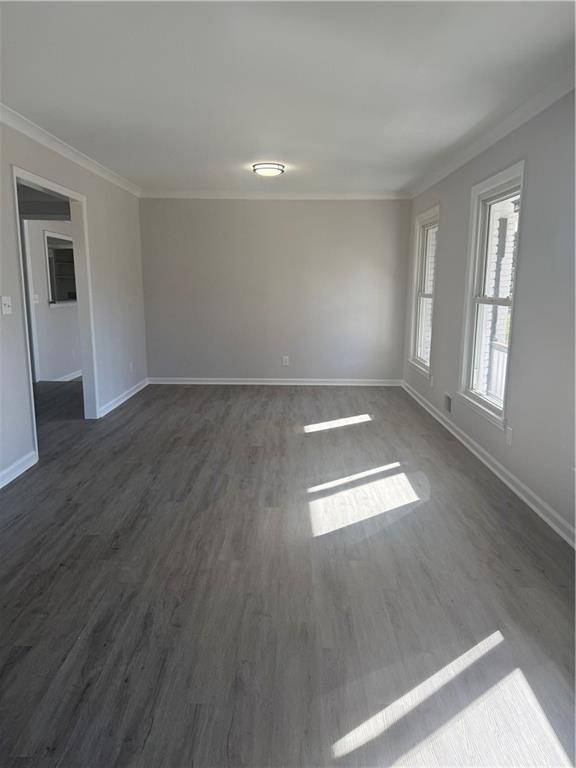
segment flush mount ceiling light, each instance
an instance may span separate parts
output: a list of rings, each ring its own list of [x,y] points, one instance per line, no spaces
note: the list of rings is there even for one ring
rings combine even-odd
[[[285,170],[285,165],[280,163],[266,162],[256,163],[252,165],[252,170],[259,175],[268,177],[277,176],[283,174]]]

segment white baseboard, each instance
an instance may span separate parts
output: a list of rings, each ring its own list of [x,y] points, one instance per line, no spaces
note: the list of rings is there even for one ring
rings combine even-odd
[[[149,381],[148,379],[144,379],[117,397],[111,400],[104,405],[98,408],[98,418],[101,418],[125,402],[148,385]]]
[[[38,462],[38,455],[37,451],[32,451],[21,458],[5,469],[0,472],[0,488],[2,488],[11,482]]]
[[[430,403],[405,381],[403,387],[412,397],[481,461],[509,488],[565,540],[573,547],[575,546],[575,528],[562,518],[552,507],[494,458],[483,448],[458,427],[438,409]]]
[[[341,379],[337,378],[327,379],[303,378],[286,379],[276,378],[188,378],[150,377],[147,381],[151,384],[186,385],[259,385],[306,386],[402,386],[402,380],[398,379]]]
[[[60,377],[52,379],[47,379],[48,381],[63,382],[67,382],[75,379],[82,376],[82,370],[78,370]]]

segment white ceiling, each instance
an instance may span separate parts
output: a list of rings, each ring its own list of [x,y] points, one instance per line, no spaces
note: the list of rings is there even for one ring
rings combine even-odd
[[[2,3],[2,103],[145,190],[218,197],[370,197],[403,195],[458,151],[463,151],[514,111],[564,82],[573,70],[574,4],[543,2],[202,3]],[[289,169],[281,178],[263,179],[247,170],[252,161],[284,161]]]

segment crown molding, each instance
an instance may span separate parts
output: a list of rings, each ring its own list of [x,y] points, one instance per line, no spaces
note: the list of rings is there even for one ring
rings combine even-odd
[[[261,193],[217,192],[213,191],[207,192],[198,191],[142,190],[141,198],[154,199],[185,199],[208,200],[243,200],[266,201],[348,201],[368,201],[409,200],[409,196],[405,194],[401,195],[392,192],[388,193],[350,195],[318,194],[314,195],[305,193],[301,194],[296,193],[265,195]]]
[[[160,199],[247,200],[335,200],[409,200],[408,194],[400,195],[392,191],[387,191],[371,194],[303,194],[291,193],[281,194],[275,193],[271,195],[260,192],[205,191],[189,190],[143,190],[131,181],[117,174],[34,123],[14,110],[0,103],[0,123],[8,126],[92,172],[113,183],[138,197]]]
[[[4,104],[0,103],[0,123],[5,125],[27,136],[38,143],[57,153],[80,166],[112,183],[137,197],[141,197],[141,190],[137,185],[104,166],[60,139]]]
[[[450,157],[444,163],[428,173],[424,174],[402,190],[411,199],[415,198],[458,169],[534,117],[562,98],[574,88],[574,74],[573,70],[568,70],[551,85],[526,101],[519,107],[473,142],[454,151]]]
[[[568,70],[551,85],[527,101],[497,124],[471,143],[456,149],[443,164],[424,174],[408,185],[397,191],[390,190],[371,194],[330,194],[284,193],[264,194],[260,192],[177,190],[143,190],[135,184],[99,163],[34,123],[14,110],[0,103],[0,122],[14,129],[90,171],[138,197],[152,199],[240,200],[328,201],[412,200],[461,167],[563,97],[574,88],[574,71]]]

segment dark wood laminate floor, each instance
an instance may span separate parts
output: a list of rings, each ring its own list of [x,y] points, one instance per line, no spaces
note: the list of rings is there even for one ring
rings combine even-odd
[[[571,549],[399,388],[151,386],[100,421],[81,421],[81,387],[75,383],[48,386],[38,393],[40,463],[0,493],[0,739],[0,766],[171,766],[472,766],[557,766],[573,764],[573,561]]]
[[[72,381],[66,383],[54,381],[41,381],[34,384],[34,393],[36,420],[39,433],[39,440],[44,441],[46,450],[53,448],[49,441],[54,432],[60,432],[64,421],[83,421],[83,402],[82,381],[80,377]]]

